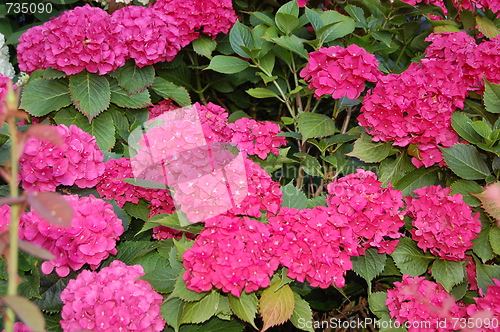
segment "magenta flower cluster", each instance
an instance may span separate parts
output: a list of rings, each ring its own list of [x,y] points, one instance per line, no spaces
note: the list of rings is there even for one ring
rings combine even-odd
[[[62,138],[63,143],[60,147],[50,142],[34,137],[28,138],[23,153],[20,158],[20,169],[23,188],[30,191],[55,191],[56,187],[61,185],[68,186],[76,185],[81,188],[88,188],[93,187],[99,182],[99,178],[104,172],[103,154],[97,145],[95,137],[85,132],[75,125],[70,125],[69,128],[64,125],[59,125],[55,127]]]
[[[104,259],[116,254],[116,243],[124,230],[122,222],[114,212],[112,205],[93,196],[83,197],[73,196],[63,196],[72,207],[74,212],[74,216],[70,227],[63,227],[52,224],[42,218],[35,212],[24,213],[19,232],[20,238],[46,249],[53,254],[56,258],[42,263],[42,272],[49,275],[54,269],[59,276],[64,277],[68,275],[71,270],[76,271],[82,268],[84,264],[89,264],[92,269],[96,269]]]
[[[111,263],[109,267],[105,267],[98,272],[93,272],[86,270],[82,271],[75,279],[71,280],[61,294],[61,299],[63,303],[61,326],[65,332],[85,330],[97,332],[124,331],[158,332],[163,330],[165,324],[160,311],[163,297],[155,291],[147,281],[137,279],[145,275],[141,265],[128,266],[123,262],[116,260]]]
[[[332,95],[332,98],[337,99],[346,96],[347,98],[354,99],[358,98],[364,90],[366,81],[377,82],[382,73],[378,69],[378,61],[373,54],[368,53],[365,49],[360,47],[355,44],[351,44],[346,48],[339,46],[323,47],[316,51],[309,53],[309,61],[304,69],[300,72],[300,76],[310,83],[309,88],[313,90],[316,97],[318,98],[324,95]]]
[[[500,320],[500,280],[496,279],[492,279],[494,285],[489,285],[486,294],[474,299],[476,303],[470,304],[467,308],[467,314],[473,317],[479,313],[486,312],[493,317],[489,317],[491,321],[495,321],[492,319]],[[498,330],[498,324],[491,324],[490,328],[485,324],[477,324],[478,328],[474,331],[479,332],[493,332]],[[483,318],[484,321],[478,320],[479,323],[486,322]]]
[[[405,199],[407,206],[407,215],[412,218],[413,229],[411,231],[412,237],[417,243],[418,247],[424,250],[424,252],[429,251],[434,255],[443,259],[455,261],[459,261],[465,259],[465,252],[473,247],[472,240],[476,238],[481,230],[481,222],[479,219],[479,212],[474,214],[471,209],[463,200],[460,194],[451,195],[451,188],[443,188],[439,186],[432,186],[428,187],[424,187],[414,191],[415,197],[407,196]]]
[[[186,270],[184,278],[189,289],[199,292],[209,291],[213,287],[227,292],[239,297],[242,291],[251,292],[270,285],[270,278],[278,266],[278,261],[273,255],[263,252],[262,247],[270,242],[270,232],[264,223],[245,217],[241,218],[228,214],[217,216],[206,221],[204,229],[197,238],[192,248],[186,251],[183,256],[183,263]]]
[[[111,15],[102,9],[88,5],[67,11],[41,26],[33,27],[21,36],[17,47],[20,70],[30,73],[38,69],[52,68],[62,71],[68,75],[78,74],[84,70],[101,75],[107,74],[124,65],[127,59],[134,59],[139,67],[174,59],[180,49],[198,37],[200,27],[208,35],[214,37],[220,32],[227,33],[237,19],[231,1],[197,1],[195,7],[191,4],[187,5],[184,1],[158,1],[151,7],[129,6],[118,10]]]
[[[329,207],[337,209],[338,213],[348,219],[354,237],[358,237],[363,244],[358,250],[360,254],[364,254],[365,249],[371,247],[379,248],[379,252],[392,253],[397,245],[399,241],[391,241],[402,236],[399,230],[404,226],[403,213],[400,211],[403,207],[402,192],[394,189],[390,185],[386,188],[382,188],[382,182],[378,181],[375,173],[358,169],[357,172],[335,180],[328,185],[327,203]]]
[[[465,307],[458,305],[450,294],[439,284],[425,279],[425,277],[410,277],[410,275],[403,275],[402,281],[394,283],[395,288],[388,290],[386,304],[390,312],[390,316],[402,325],[406,322],[409,322],[408,332],[449,332],[454,331],[454,320],[461,318],[465,316]],[[426,322],[425,326],[422,322]]]

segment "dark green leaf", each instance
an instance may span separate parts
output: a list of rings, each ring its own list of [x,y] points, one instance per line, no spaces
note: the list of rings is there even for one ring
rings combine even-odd
[[[353,271],[366,280],[369,286],[373,279],[379,275],[384,269],[387,257],[386,254],[382,254],[378,253],[378,249],[374,248],[369,248],[364,255],[360,256],[353,256],[351,259],[353,267]]]
[[[119,86],[116,79],[110,79],[111,103],[115,104],[118,106],[126,108],[139,109],[147,107],[152,105],[149,92],[146,88],[144,91],[129,95],[127,91]]]
[[[69,80],[69,86],[71,98],[75,107],[91,121],[96,116],[109,107],[111,97],[111,93],[109,83],[105,76],[100,76],[100,75],[84,71],[74,75],[70,75]]]
[[[465,180],[458,180],[451,185],[452,192],[455,194],[457,193],[461,194],[464,201],[468,205],[473,207],[480,206],[481,204],[480,200],[472,195],[470,193],[477,194],[483,192],[483,187],[473,181]]]
[[[221,73],[228,74],[232,74],[241,72],[249,67],[249,63],[242,59],[236,57],[230,56],[216,55],[211,61],[209,65],[206,69],[210,69]]]
[[[394,188],[403,192],[403,196],[411,195],[413,191],[419,188],[426,186],[434,185],[437,179],[437,175],[436,174],[437,168],[433,167],[428,168],[420,168],[413,171],[407,174],[394,184]]]
[[[494,253],[489,240],[489,234],[491,229],[490,225],[481,230],[476,239],[472,240],[474,244],[472,248],[474,253],[484,262],[488,261],[494,257]]]
[[[191,104],[191,99],[189,94],[185,87],[178,86],[160,77],[155,77],[154,83],[151,87],[154,91],[164,98],[167,99],[171,99],[178,103],[181,106],[186,106]]]
[[[271,98],[275,97],[276,98],[280,98],[276,93],[266,88],[252,88],[245,91],[251,96],[255,98]]]
[[[210,59],[212,58],[212,52],[216,49],[217,45],[216,41],[203,35],[201,35],[201,36],[194,40],[192,43],[194,51],[198,54],[206,57]]]
[[[432,275],[436,281],[442,285],[449,293],[453,287],[463,281],[465,276],[464,271],[465,267],[461,262],[449,261],[450,260],[437,259],[433,264],[431,269],[432,271]]]
[[[218,292],[212,290],[212,292],[199,301],[197,302],[191,302],[185,303],[182,315],[181,316],[181,324],[198,324],[206,321],[215,315],[218,308],[221,296]]]
[[[335,134],[336,130],[334,121],[329,117],[322,114],[305,112],[299,115],[298,124],[299,130],[302,135],[304,140],[311,138],[322,137],[329,136]]]
[[[452,127],[460,136],[466,140],[471,143],[477,143],[482,141],[481,137],[477,133],[472,127],[472,120],[468,116],[463,113],[459,112],[454,112],[452,115]]]
[[[484,82],[485,86],[484,97],[484,104],[487,111],[491,113],[500,113],[500,85],[491,83],[486,80]]]
[[[229,38],[230,44],[232,48],[236,53],[242,57],[246,58],[250,58],[252,56],[246,50],[241,47],[243,46],[250,50],[254,48],[252,33],[248,27],[238,21],[236,21],[229,33]]]
[[[353,151],[347,154],[347,156],[355,157],[365,162],[370,163],[379,162],[386,158],[389,154],[392,146],[390,142],[385,143],[381,142],[376,143],[372,141],[372,137],[367,134],[362,133],[359,139],[358,138],[354,144]]]
[[[394,252],[391,255],[395,262],[397,267],[400,269],[403,274],[408,274],[414,277],[418,276],[426,272],[428,268],[429,263],[435,259],[435,257],[429,254],[424,254],[421,249],[419,249],[414,241],[409,238],[402,238]]]
[[[64,79],[45,80],[41,78],[37,78],[26,85],[23,91],[21,101],[20,108],[27,111],[30,114],[38,117],[43,116],[53,111],[58,110],[71,104],[70,94],[68,88],[68,81]]]
[[[490,173],[488,167],[475,147],[467,144],[458,143],[448,148],[441,148],[444,159],[449,167],[454,173],[463,178],[469,180],[478,180],[485,179]]]
[[[282,198],[283,200],[282,207],[285,207],[297,209],[303,209],[307,207],[307,197],[302,191],[298,189],[290,182],[285,186],[281,188],[282,194],[283,194]]]
[[[125,65],[120,67],[114,72],[110,73],[110,76],[116,78],[119,86],[126,90],[128,94],[135,94],[143,91],[147,88],[153,84],[154,80],[155,71],[152,65],[146,66],[139,68],[133,60],[128,60]]]

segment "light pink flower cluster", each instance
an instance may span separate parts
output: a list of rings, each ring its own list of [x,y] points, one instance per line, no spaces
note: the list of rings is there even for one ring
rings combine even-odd
[[[183,254],[183,264],[186,269],[184,276],[187,288],[199,292],[209,291],[213,286],[216,288],[239,297],[242,291],[249,293],[270,285],[270,278],[278,267],[278,260],[270,254],[265,252],[262,248],[271,241],[269,231],[265,224],[247,217],[237,217],[229,215],[220,215],[208,220],[205,228],[200,234],[192,247]]]
[[[20,167],[22,182],[22,187],[27,190],[42,192],[43,191],[55,191],[56,187],[60,185],[68,186],[75,185],[81,188],[88,188],[93,187],[99,182],[99,178],[104,172],[103,154],[97,145],[95,138],[74,125],[70,125],[69,128],[64,125],[59,125],[55,127],[62,138],[63,142],[62,146],[57,146],[50,142],[41,140],[33,136],[28,139],[25,146],[24,151],[20,158]]]
[[[357,244],[346,217],[340,214],[334,209],[319,206],[312,209],[296,209],[282,208],[277,216],[269,218],[268,225],[272,235],[272,244],[266,249],[278,258],[281,265],[288,268],[287,276],[301,282],[308,281],[312,287],[329,288],[329,286],[344,287],[345,283],[344,274],[352,268],[350,257],[357,254]]]
[[[416,195],[415,198],[408,196],[405,199],[407,207],[407,215],[413,219],[412,223],[414,228],[411,231],[412,237],[417,243],[418,247],[425,251],[429,250],[434,255],[443,259],[457,261],[464,259],[466,251],[472,248],[472,240],[476,238],[481,230],[481,223],[479,219],[479,213],[472,214],[472,210],[463,200],[460,194],[451,195],[451,187],[443,188],[439,186],[429,186],[413,191]]]
[[[113,13],[111,17],[111,22],[115,31],[119,33],[128,50],[128,57],[134,59],[137,66],[142,67],[160,62],[169,61],[173,60],[181,48],[177,35],[178,31],[174,21],[174,17],[165,14],[160,11],[150,7],[132,6],[128,6],[120,9]]]
[[[457,304],[453,298],[440,284],[425,280],[425,277],[417,277],[413,278],[408,275],[403,275],[402,281],[394,283],[395,288],[388,290],[386,304],[390,312],[390,316],[402,325],[408,321],[408,332],[447,332],[455,331],[453,321],[464,317],[466,311]],[[429,322],[430,326],[423,325],[422,322]]]
[[[377,82],[382,73],[378,69],[378,61],[373,54],[369,53],[364,49],[355,44],[351,44],[346,48],[339,46],[323,47],[316,51],[309,53],[309,61],[305,68],[300,72],[300,76],[310,83],[309,88],[314,90],[314,94],[318,98],[324,95],[331,95],[335,99],[346,96],[351,99],[357,99],[365,89],[364,81]]]
[[[77,74],[85,69],[92,73],[106,74],[113,71],[117,68],[124,65],[126,58],[127,50],[118,32],[114,29],[109,16],[102,8],[92,7],[88,5],[67,11],[58,17],[45,23],[42,27],[38,27],[22,35],[18,46],[19,62],[20,69],[29,73],[37,69],[51,68],[63,71],[68,75]]]
[[[240,202],[236,202],[234,207],[230,211],[235,214],[240,215],[246,215],[254,217],[259,217],[262,215],[261,211],[266,211],[268,216],[273,215],[277,213],[282,203],[282,194],[279,183],[272,180],[270,175],[256,163],[249,159],[245,159],[245,167],[247,179],[248,195]]]
[[[33,331],[21,322],[18,322],[14,323],[14,332],[33,332]],[[4,332],[7,330],[2,330],[2,332]]]
[[[286,144],[286,137],[275,136],[281,132],[279,125],[275,123],[267,121],[263,122],[250,119],[245,117],[237,120],[233,123],[228,124],[228,126],[232,132],[231,135],[231,143],[236,145],[243,152],[247,155],[257,155],[260,159],[265,159],[270,152],[278,156],[279,153],[278,147]]]
[[[133,185],[121,180],[126,179],[133,179],[134,177],[130,159],[126,158],[112,159],[105,162],[105,171],[96,187],[96,189],[103,199],[114,199],[119,206],[123,207],[126,202],[137,204],[141,198],[149,202],[149,206],[150,212],[149,217],[162,213],[172,214],[174,210],[174,204],[172,198],[168,189],[147,188]]]
[[[140,265],[128,266],[123,262],[115,260],[107,267],[98,272],[93,272],[86,270],[82,271],[76,279],[70,280],[67,286],[61,293],[61,299],[63,303],[61,326],[65,332],[84,330],[97,332],[124,331],[158,332],[163,330],[165,324],[160,311],[163,297],[155,291],[147,281],[137,279],[144,276],[144,270]]]
[[[493,279],[493,285],[489,285],[488,288],[487,293],[483,296],[474,299],[476,303],[472,304],[467,307],[467,315],[474,317],[478,313],[482,311],[492,314],[492,317],[489,318],[489,322],[492,322],[492,324],[484,324],[488,322],[486,319],[480,320],[481,319],[475,320],[478,324],[476,324],[477,328],[473,331],[478,332],[493,332],[498,330],[498,323],[500,320],[500,280],[496,279]]]
[[[346,217],[352,230],[354,236],[358,237],[360,245],[358,252],[363,255],[366,248],[373,247],[379,248],[380,252],[392,253],[397,245],[399,241],[390,241],[404,235],[398,231],[404,226],[404,213],[400,211],[403,206],[402,192],[394,189],[390,186],[387,188],[381,188],[382,182],[378,181],[375,173],[358,169],[357,172],[338,179],[328,185],[327,203],[329,207],[336,209],[338,213]]]
[[[74,216],[70,227],[63,227],[54,225],[46,221],[35,212],[26,213],[19,232],[20,238],[36,244],[52,253],[56,258],[42,263],[42,272],[49,275],[54,268],[59,276],[64,277],[68,275],[71,269],[75,271],[81,269],[83,265],[88,263],[92,269],[96,269],[102,261],[106,259],[111,254],[116,255],[116,242],[124,230],[121,221],[114,212],[112,205],[93,196],[81,197],[75,196],[63,196],[72,207],[74,212]]]

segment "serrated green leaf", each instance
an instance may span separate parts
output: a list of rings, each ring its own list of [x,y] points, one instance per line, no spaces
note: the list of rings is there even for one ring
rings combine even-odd
[[[182,270],[176,280],[174,287],[174,289],[167,299],[168,301],[173,298],[178,298],[184,301],[188,302],[192,302],[199,301],[208,294],[206,293],[198,293],[191,290],[187,289],[186,284],[183,278],[184,271],[186,270]]]
[[[500,279],[500,265],[489,265],[483,264],[478,260],[474,257],[476,265],[476,278],[479,288],[482,289],[483,293],[486,294],[489,285],[494,285],[493,279]]]
[[[139,264],[143,267],[145,274],[155,270],[160,268],[169,267],[169,263],[168,259],[160,255],[157,251],[154,250],[144,255],[136,258],[132,261],[133,265]],[[179,272],[178,270],[174,278],[174,280]]]
[[[298,189],[290,182],[285,186],[281,188],[282,194],[283,194],[282,198],[283,200],[282,207],[285,207],[297,209],[302,209],[306,208],[307,204],[307,197],[302,191]]]
[[[436,281],[442,285],[449,293],[453,287],[463,281],[465,276],[464,271],[465,267],[461,262],[449,261],[450,260],[437,259],[432,266],[432,275]]]
[[[353,256],[351,259],[353,267],[353,271],[366,280],[369,286],[373,279],[379,275],[384,269],[387,258],[386,254],[382,254],[378,253],[378,249],[374,248],[369,248],[364,255],[360,256]]]
[[[274,92],[268,89],[264,88],[253,88],[246,90],[246,93],[255,98],[271,98],[276,97],[274,98],[279,98],[279,96]]]
[[[159,214],[149,219],[148,222],[153,222],[156,226],[160,225],[164,226],[178,230],[189,232],[195,234],[199,234],[204,228],[204,226],[199,224],[190,224],[186,226],[182,225],[179,220],[177,213],[171,214]]]
[[[192,42],[192,44],[194,51],[198,54],[206,57],[210,59],[212,58],[212,52],[216,49],[217,45],[216,41],[203,35],[202,35],[196,39]]]
[[[239,56],[246,58],[250,58],[251,54],[241,47],[245,47],[251,50],[255,47],[254,46],[252,34],[249,27],[243,24],[238,21],[237,20],[229,32],[229,41],[232,48]]]
[[[169,326],[173,327],[176,332],[178,331],[181,324],[180,321],[184,306],[184,301],[178,298],[172,298],[164,303],[161,308],[162,316],[166,322]]]
[[[353,151],[349,153],[348,152],[347,156],[355,157],[363,161],[368,163],[372,163],[379,162],[386,158],[389,154],[392,146],[390,142],[383,143],[382,141],[377,143],[372,141],[372,137],[370,135],[363,133],[360,138],[355,141]]]
[[[146,280],[150,283],[154,290],[160,293],[169,293],[173,291],[177,278],[179,271],[170,267],[160,267],[148,272],[143,276],[140,279]]]
[[[199,301],[197,302],[189,302],[184,304],[183,312],[181,318],[181,324],[198,324],[206,321],[215,315],[218,308],[221,296],[218,292],[212,290],[212,292]]]
[[[141,199],[137,204],[135,204],[131,202],[126,202],[123,207],[123,208],[127,213],[133,217],[146,221],[148,220],[149,210],[148,205],[145,201]]]
[[[301,298],[300,294],[294,293],[295,307],[292,315],[290,318],[290,320],[295,327],[302,330],[312,332],[316,331],[312,328],[313,324],[313,318],[312,311],[308,302]]]
[[[478,180],[485,179],[490,173],[488,167],[477,150],[475,146],[459,143],[458,143],[448,148],[441,148],[445,162],[454,173],[463,178],[469,180]]]
[[[63,78],[67,76],[64,72],[54,69],[50,68],[45,69],[44,73],[43,74],[43,78],[46,80],[55,79],[59,79]]]
[[[217,55],[213,57],[209,65],[206,69],[210,69],[220,73],[229,74],[233,74],[238,73],[248,68],[250,65],[248,62],[242,59],[232,56]]]
[[[487,37],[491,39],[496,38],[498,37],[500,33],[500,29],[496,27],[496,25],[490,20],[487,17],[479,15],[476,15],[476,21],[479,31],[481,32]]]
[[[124,66],[119,67],[116,71],[109,74],[111,76],[117,79],[118,85],[122,88],[126,90],[130,94],[135,94],[143,91],[147,88],[152,85],[154,81],[155,71],[152,65],[141,67],[143,68],[138,67],[133,60],[128,60]]]
[[[62,309],[63,303],[60,297],[62,291],[66,288],[68,283],[70,279],[68,278],[60,278],[53,284],[40,294],[42,298],[38,299],[35,299],[34,302],[41,310],[52,313],[60,311]],[[48,277],[44,277],[44,279]]]
[[[481,205],[481,201],[477,198],[471,194],[478,194],[483,191],[483,187],[473,181],[465,180],[458,180],[451,185],[451,187],[453,194],[457,193],[462,195],[464,202],[470,206],[475,207]]]
[[[110,78],[110,85],[111,97],[110,102],[116,105],[124,108],[139,109],[147,107],[152,105],[149,92],[146,88],[144,91],[129,95],[127,91],[119,86],[117,80]]]
[[[482,141],[480,136],[477,133],[472,127],[472,120],[468,116],[463,113],[459,112],[454,112],[452,115],[452,126],[455,131],[463,138],[469,142],[474,144]]]
[[[500,255],[500,228],[496,227],[492,227],[489,233],[489,241],[492,249],[495,254]]]
[[[258,329],[255,324],[255,319],[258,308],[258,301],[257,297],[255,293],[248,293],[242,292],[239,298],[230,294],[228,294],[229,305],[236,316],[242,320],[246,322],[251,324],[257,331]]]
[[[487,227],[482,229],[477,238],[472,240],[473,244],[472,250],[484,263],[494,257],[494,253],[489,240],[489,233],[492,227]]]
[[[68,79],[46,80],[41,78],[37,78],[25,86],[22,94],[20,108],[32,115],[38,117],[43,116],[53,111],[58,110],[71,104],[71,100],[68,85]]]
[[[174,239],[174,244],[177,249],[177,257],[179,261],[182,261],[182,256],[184,253],[186,251],[192,247],[194,243],[194,241],[192,240],[188,240],[184,237],[180,239]]]
[[[302,135],[304,140],[311,138],[322,137],[329,136],[335,134],[336,130],[334,121],[329,117],[322,114],[305,112],[299,115],[298,124],[299,130]]]
[[[126,241],[120,243],[116,248],[118,252],[115,256],[109,258],[101,264],[101,268],[104,267],[109,266],[110,263],[115,260],[119,260],[123,262],[128,265],[131,265],[136,258],[141,257],[154,250],[155,248],[153,243],[149,241]]]
[[[69,80],[69,87],[71,98],[75,107],[91,121],[96,116],[109,107],[111,96],[110,86],[108,81],[105,76],[101,76],[97,74],[86,72],[88,71],[82,71],[82,72],[74,75],[70,75]]]
[[[484,82],[485,87],[484,96],[484,103],[485,107],[488,112],[497,114],[500,113],[500,85],[491,83],[486,80]]]
[[[391,255],[396,265],[401,271],[404,274],[408,274],[412,277],[418,276],[426,272],[428,268],[429,263],[435,259],[435,257],[428,254],[424,254],[422,250],[418,248],[415,242],[409,238],[403,238],[399,240],[399,244],[395,250]]]
[[[288,284],[278,289],[279,282],[273,284],[263,291],[259,300],[259,311],[263,321],[263,326],[261,332],[263,332],[276,325],[280,325],[289,320],[293,313],[295,305],[295,300],[293,292]]]
[[[313,176],[324,177],[323,169],[321,165],[317,159],[310,155],[305,153],[295,153],[294,156],[302,159],[301,164],[305,172],[309,175]]]
[[[187,106],[191,104],[191,100],[190,96],[188,92],[185,87],[175,85],[174,83],[168,81],[163,78],[159,77],[155,77],[154,83],[151,87],[157,94],[166,99],[171,99],[178,103],[181,106]]]
[[[387,293],[385,292],[375,292],[371,294],[370,294],[368,298],[369,307],[371,312],[380,318],[383,314],[387,314],[390,312],[389,311],[386,304],[387,298]]]
[[[394,183],[394,188],[403,192],[403,196],[411,195],[413,191],[419,188],[426,186],[434,185],[437,178],[436,172],[438,168],[432,167],[428,168],[420,168],[410,172],[404,176],[398,181]]]

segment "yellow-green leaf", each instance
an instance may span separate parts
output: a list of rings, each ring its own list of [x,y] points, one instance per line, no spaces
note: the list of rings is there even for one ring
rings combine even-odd
[[[259,302],[260,316],[261,314],[264,323],[261,332],[265,331],[271,327],[282,324],[290,319],[294,311],[295,305],[295,300],[293,292],[288,284],[278,289],[279,282],[273,284],[262,292]]]

